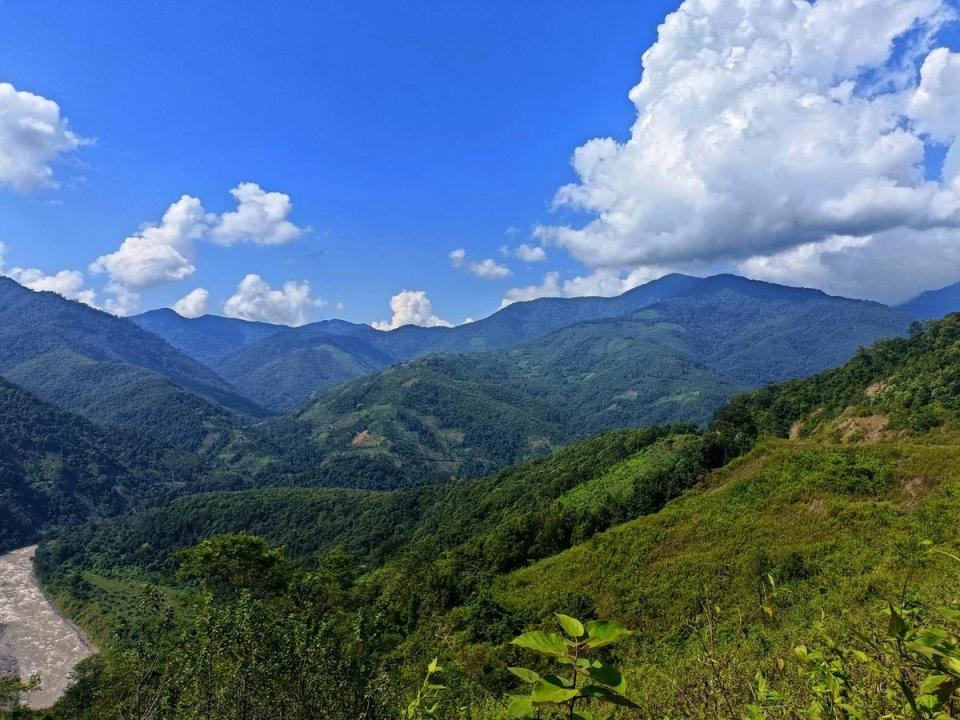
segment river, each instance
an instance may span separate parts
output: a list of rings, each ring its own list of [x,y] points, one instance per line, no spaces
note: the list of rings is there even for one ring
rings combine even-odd
[[[41,677],[42,686],[25,700],[32,709],[49,708],[64,692],[71,682],[72,671],[76,664],[96,651],[80,630],[61,615],[42,591],[33,570],[34,546],[13,551],[0,556],[0,674],[16,674],[25,679],[37,674]]]

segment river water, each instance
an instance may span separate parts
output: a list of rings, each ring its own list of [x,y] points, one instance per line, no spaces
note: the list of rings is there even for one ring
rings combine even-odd
[[[79,629],[63,617],[45,596],[33,571],[34,546],[13,551],[0,556],[0,674],[16,674],[25,679],[37,674],[41,677],[42,687],[27,698],[27,704],[34,709],[50,707],[63,693],[70,683],[73,669],[76,664],[93,653],[95,649]]]

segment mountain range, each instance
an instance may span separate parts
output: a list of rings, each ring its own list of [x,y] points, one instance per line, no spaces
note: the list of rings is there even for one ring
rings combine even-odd
[[[570,443],[610,430],[676,423],[703,425],[724,402],[742,391],[835,367],[877,338],[906,334],[911,320],[905,313],[877,304],[723,275],[707,278],[670,275],[614,298],[549,298],[511,305],[483,320],[453,328],[406,327],[387,332],[335,319],[295,328],[210,316],[189,320],[164,309],[124,320],[50,293],[34,293],[8,279],[0,279],[0,372],[11,403],[6,420],[23,437],[43,437],[55,426],[82,427],[91,437],[46,454],[52,467],[69,467],[92,445],[109,452],[108,437],[118,437],[117,458],[98,460],[90,480],[79,468],[62,477],[66,487],[100,487],[107,477],[113,482],[88,496],[70,489],[62,502],[37,494],[40,459],[9,473],[0,490],[16,500],[20,540],[34,539],[41,530],[188,492],[196,475],[199,487],[248,488],[289,484],[390,490],[484,476],[508,465],[545,456]],[[181,483],[169,476],[169,458],[185,470]],[[57,474],[51,470],[50,497],[59,497]],[[130,447],[142,449],[133,467]],[[11,457],[27,452],[10,446]]]

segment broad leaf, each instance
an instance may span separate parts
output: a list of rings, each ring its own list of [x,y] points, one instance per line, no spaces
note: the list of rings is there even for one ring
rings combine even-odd
[[[581,692],[583,696],[611,704],[636,709],[640,707],[637,704],[624,696],[604,686],[591,685],[583,688]]]
[[[569,616],[557,613],[556,616],[562,628],[570,637],[577,638],[581,638],[584,634],[585,630],[583,624],[579,621]]]
[[[540,631],[532,631],[534,632],[525,633],[511,641],[511,644],[545,655],[555,657],[562,657],[566,655],[567,647],[565,640],[559,634]]]
[[[624,628],[614,621],[605,620],[589,621],[586,626],[586,630],[588,638],[587,645],[591,648],[599,648],[613,643],[632,634],[632,632]]]
[[[621,673],[614,667],[600,662],[596,662],[585,671],[594,682],[608,687],[619,693],[623,693],[626,689],[626,683]]]
[[[533,715],[535,711],[532,700],[529,696],[511,696],[507,711],[508,717],[513,718],[525,718]]]
[[[541,680],[540,676],[535,672],[525,668],[519,667],[509,667],[508,670],[514,675],[526,683],[533,684]]]
[[[543,679],[533,687],[531,694],[530,699],[535,705],[548,704],[561,704],[580,696],[580,690],[556,684],[550,680],[559,680],[551,675]]]

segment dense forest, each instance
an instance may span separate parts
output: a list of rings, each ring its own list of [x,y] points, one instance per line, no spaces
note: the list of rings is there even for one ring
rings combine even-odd
[[[960,687],[955,607],[960,573],[955,555],[960,419],[960,315],[913,327],[908,337],[877,342],[839,368],[739,396],[719,410],[707,427],[671,426],[607,433],[484,478],[392,491],[311,487],[279,487],[201,494],[68,529],[41,547],[36,565],[49,591],[96,639],[104,651],[80,666],[76,684],[53,710],[34,713],[46,718],[396,718],[598,717],[770,718],[775,717],[947,717]]]

